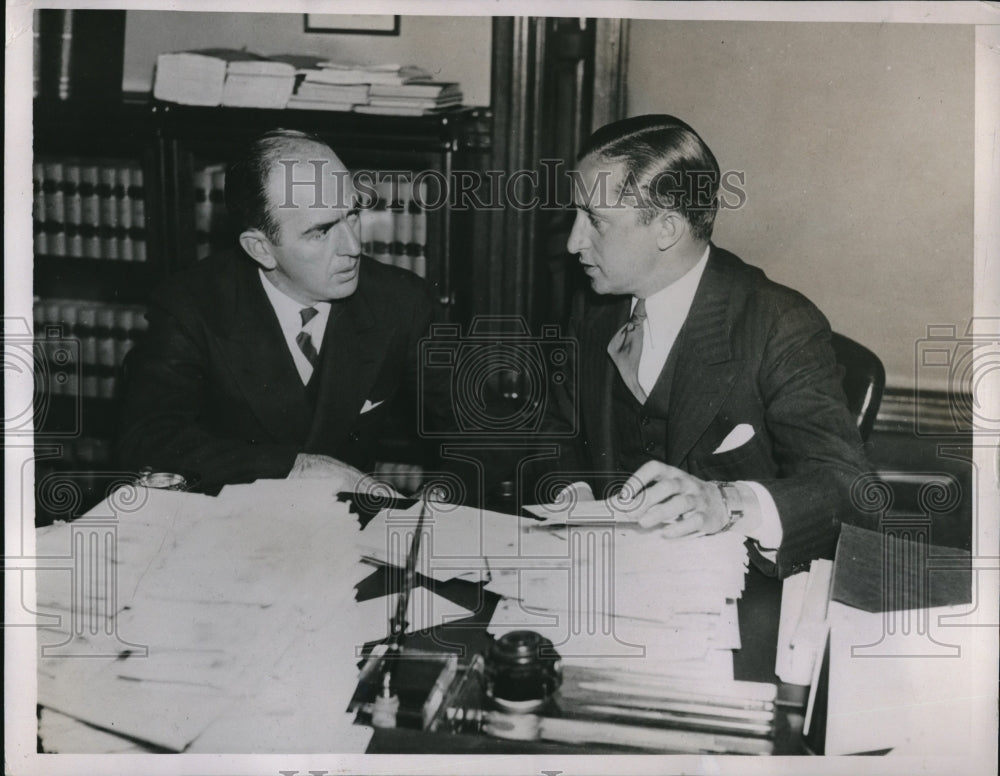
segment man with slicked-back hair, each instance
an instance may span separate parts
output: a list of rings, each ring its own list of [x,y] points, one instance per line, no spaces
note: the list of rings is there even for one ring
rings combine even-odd
[[[851,517],[851,486],[868,467],[859,434],[845,404],[826,319],[806,297],[767,278],[763,272],[710,242],[719,204],[720,169],[712,152],[692,128],[673,116],[651,114],[615,122],[596,131],[580,153],[574,188],[575,221],[568,242],[599,298],[573,326],[580,344],[575,398],[561,401],[561,407],[579,406],[579,432],[574,444],[564,444],[559,464],[564,471],[592,472],[588,485],[628,478],[615,500],[622,511],[673,538],[735,529],[753,539],[753,559],[764,571],[784,576],[805,568],[812,558],[831,555],[840,522]],[[550,422],[566,424],[557,411]]]

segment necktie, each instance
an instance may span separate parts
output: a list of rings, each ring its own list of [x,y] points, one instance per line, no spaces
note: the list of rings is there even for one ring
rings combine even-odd
[[[641,405],[646,401],[647,395],[638,382],[638,369],[640,357],[642,352],[643,332],[643,323],[646,317],[644,299],[638,299],[630,318],[626,323],[614,336],[608,346],[608,352],[618,369],[626,385]]]
[[[305,326],[318,314],[318,310],[313,307],[302,308],[299,313],[302,323],[302,328],[295,338],[296,343],[311,365],[315,368],[318,360],[318,354],[312,340],[310,333],[305,330]]]

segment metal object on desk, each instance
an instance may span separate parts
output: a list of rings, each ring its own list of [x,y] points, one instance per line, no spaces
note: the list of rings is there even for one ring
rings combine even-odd
[[[192,485],[185,476],[177,473],[163,472],[154,472],[151,467],[145,467],[139,471],[134,484],[144,487],[158,489],[177,491],[187,491]]]
[[[486,695],[496,708],[485,716],[484,732],[496,737],[519,740],[533,740],[539,737],[541,717],[537,716],[561,684],[561,659],[552,642],[534,631],[518,630],[506,634],[492,643],[486,659],[485,682]]]

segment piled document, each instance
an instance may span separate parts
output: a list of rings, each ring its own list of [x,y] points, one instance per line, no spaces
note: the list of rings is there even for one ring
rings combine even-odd
[[[273,108],[284,108],[295,86],[295,67],[288,63],[274,60],[246,51],[227,49],[203,49],[158,55],[153,92],[156,99],[190,105]]]
[[[356,105],[362,105],[368,102],[368,95],[369,87],[364,84],[329,84],[310,81],[308,75],[297,87],[295,92],[289,100],[286,107],[296,109],[350,111]]]
[[[430,73],[419,67],[411,65],[403,66],[393,64],[364,66],[345,64],[328,61],[319,61],[317,71],[308,73],[307,78],[316,83],[339,84],[381,84],[398,85],[431,80]]]
[[[367,106],[359,107],[358,112],[379,113],[389,115],[421,115],[425,113],[431,113],[462,104],[463,96],[459,84],[452,82],[440,82],[424,81],[397,85],[389,84],[372,84]]]
[[[545,522],[469,508],[432,504],[425,520],[417,568],[422,575],[442,580],[458,577],[486,582],[485,588],[502,596],[488,630],[496,636],[518,629],[532,629],[552,640],[563,659],[578,664],[732,681],[732,650],[740,648],[736,602],[743,590],[748,559],[743,537],[736,532],[691,539],[670,540],[627,521],[615,521],[597,504],[588,519],[577,506],[574,522],[561,521],[549,511]],[[420,505],[405,510],[382,511],[359,537],[359,553],[373,560],[402,567],[416,524]]]
[[[169,751],[263,752],[362,751],[369,735],[345,712],[357,682],[358,665],[372,613],[355,602],[355,590],[344,580],[370,575],[343,534],[357,531],[357,521],[324,480],[264,482],[227,488],[216,498],[138,488],[135,496],[113,498],[73,523],[57,524],[37,531],[37,555],[48,558],[47,568],[38,573],[39,643],[38,704],[64,715],[57,726],[49,719],[42,732],[59,737],[68,717],[109,733]],[[74,738],[42,741],[48,750],[70,751]]]

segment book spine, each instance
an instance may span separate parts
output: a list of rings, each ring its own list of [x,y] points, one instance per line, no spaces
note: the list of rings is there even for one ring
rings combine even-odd
[[[85,398],[97,398],[99,394],[97,326],[97,312],[94,307],[87,306],[79,308],[77,330],[80,343],[81,363],[81,387],[80,394]]]
[[[98,193],[99,178],[98,165],[92,162],[86,162],[81,165],[81,183],[79,188],[81,197],[81,223],[80,227],[83,256],[87,258],[100,258],[101,252],[100,237],[98,231],[100,216],[100,203]]]
[[[78,395],[80,388],[78,377],[79,363],[75,360],[77,355],[72,348],[63,349],[60,341],[76,336],[77,321],[75,308],[68,308],[65,304],[58,301],[50,301],[43,305],[42,318],[46,329],[54,329],[57,333],[51,337],[47,336],[47,332],[42,333],[43,340],[42,348],[48,367],[53,372],[46,385],[53,395]],[[57,358],[57,351],[61,351],[63,355],[69,354],[69,359]]]
[[[33,166],[33,240],[34,252],[36,256],[48,254],[48,241],[45,227],[46,207],[46,194],[44,188],[45,171],[42,161],[34,161]]]
[[[119,259],[125,261],[135,261],[135,255],[132,228],[133,207],[131,190],[132,186],[132,174],[133,166],[126,162],[118,165],[116,172],[115,196],[117,221],[115,233],[117,241]]]
[[[47,252],[54,256],[64,256],[66,252],[66,244],[64,228],[65,212],[65,206],[63,185],[64,181],[64,172],[62,163],[57,160],[49,160],[44,163],[44,169],[43,190],[45,198],[45,229],[47,233]]]
[[[35,305],[33,317],[36,325],[34,334],[41,362],[36,369],[36,390],[47,391],[53,395],[61,395],[66,393],[66,377],[58,375],[58,367],[53,359],[54,345],[47,333],[50,329],[59,325],[60,313],[58,305],[50,302],[42,303],[38,301]],[[51,373],[46,375],[46,370]]]
[[[77,160],[67,159],[64,164],[64,190],[66,255],[78,258],[84,256],[82,228],[83,216],[81,186],[82,186],[81,167]]]
[[[59,59],[58,96],[60,100],[67,100],[70,95],[71,55],[72,51],[74,11],[66,9],[63,18]]]
[[[120,367],[128,353],[134,345],[134,331],[136,327],[135,319],[136,313],[132,308],[123,307],[115,309],[113,334],[114,346],[114,363]]]
[[[114,398],[116,386],[116,368],[114,330],[115,324],[115,308],[108,306],[103,306],[96,309],[96,322],[95,337],[97,345],[97,397],[104,399]]]
[[[98,186],[99,208],[99,229],[101,258],[115,260],[119,258],[116,231],[118,210],[115,199],[116,169],[113,163],[105,161],[99,167],[99,182]]]
[[[131,232],[134,261],[143,262],[147,260],[146,195],[144,179],[144,172],[141,166],[132,166],[131,174],[130,197],[132,208],[132,223]]]
[[[34,8],[32,29],[33,37],[33,99],[37,99],[41,93],[40,83],[41,79],[42,53],[41,24],[40,12]]]

